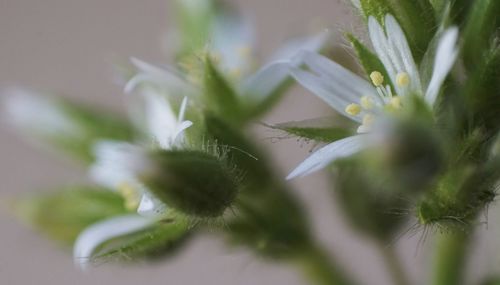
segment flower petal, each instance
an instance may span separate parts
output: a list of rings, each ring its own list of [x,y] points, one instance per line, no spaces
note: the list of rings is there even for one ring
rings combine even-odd
[[[320,149],[315,152],[305,160],[294,170],[287,176],[287,179],[292,179],[299,176],[305,176],[321,169],[327,166],[336,160],[350,156],[364,149],[368,146],[365,135],[357,135],[333,142]]]
[[[148,169],[150,164],[145,155],[142,149],[137,146],[128,143],[113,141],[100,141],[94,145],[93,149],[96,159],[96,160],[89,170],[89,175],[93,181],[108,188],[116,190],[121,185],[125,183],[133,187],[139,186],[135,175]]]
[[[301,60],[310,71],[305,70],[293,67],[290,72],[297,81],[331,106],[340,113],[358,122],[362,120],[357,117],[349,116],[345,113],[345,109],[349,104],[358,102],[361,97],[372,94],[376,94],[376,90],[365,80],[334,62],[320,55],[303,51],[300,56]]]
[[[246,96],[253,97],[261,101],[270,95],[282,85],[289,76],[289,65],[292,59],[301,51],[319,51],[325,44],[329,36],[329,31],[324,32],[314,36],[291,40],[271,56],[270,60],[259,70],[244,81],[240,89],[242,94]],[[297,66],[301,64],[298,60],[293,63]]]
[[[125,93],[130,93],[143,83],[148,83],[156,85],[168,91],[172,95],[181,97],[190,96],[195,96],[199,93],[197,89],[182,78],[182,76],[172,69],[163,69],[150,64],[135,58],[131,58],[131,62],[138,68],[139,72],[127,82],[126,86],[124,87]]]
[[[449,73],[455,62],[459,51],[457,46],[458,34],[458,28],[454,27],[445,31],[442,36],[438,45],[435,58],[434,65],[433,73],[428,87],[426,93],[425,98],[428,103],[432,106],[435,102],[439,93],[441,86]]]
[[[318,52],[324,47],[330,35],[330,31],[326,30],[316,35],[300,38],[293,39],[289,41],[275,52],[270,58],[267,62],[271,63],[277,61],[289,60],[296,56],[300,51]]]
[[[393,48],[394,54],[390,53],[395,57],[392,61],[397,61],[401,64],[403,69],[396,71],[400,72],[404,72],[408,73],[411,79],[409,91],[421,92],[422,88],[418,69],[415,63],[408,43],[404,32],[396,20],[392,15],[386,15],[385,22],[388,38],[389,42]],[[400,91],[399,95],[404,95]]]
[[[396,82],[396,75],[402,66],[395,55],[393,49],[389,43],[387,38],[382,27],[374,17],[369,17],[368,21],[368,25],[370,38],[376,53],[382,62],[386,70],[389,75],[392,82]]]
[[[283,61],[281,62],[274,62],[265,66],[258,71],[243,82],[240,88],[241,92],[240,93],[252,100],[260,101],[265,99],[269,96],[283,84],[289,75],[290,61]]]
[[[149,133],[162,148],[170,148],[172,144],[172,141],[175,134],[178,122],[176,114],[173,111],[169,101],[165,97],[150,90],[143,90],[143,94],[145,102],[145,113]]]
[[[86,269],[90,263],[92,255],[99,245],[111,239],[143,230],[152,225],[155,221],[154,219],[142,217],[137,215],[127,215],[113,218],[99,222],[90,226],[81,233],[75,242],[73,254],[75,265],[82,269]]]

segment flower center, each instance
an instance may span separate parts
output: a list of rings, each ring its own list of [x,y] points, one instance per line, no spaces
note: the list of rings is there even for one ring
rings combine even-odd
[[[361,97],[359,102],[353,103],[346,106],[345,111],[349,116],[362,116],[362,123],[358,129],[358,133],[365,133],[370,131],[376,119],[376,114],[383,110],[392,111],[402,109],[401,97],[393,94],[390,85],[384,86],[384,77],[380,71],[373,71],[370,75],[371,82],[376,88],[377,93],[366,95]],[[406,72],[401,72],[396,75],[395,84],[400,88],[407,88],[411,82],[410,75]]]

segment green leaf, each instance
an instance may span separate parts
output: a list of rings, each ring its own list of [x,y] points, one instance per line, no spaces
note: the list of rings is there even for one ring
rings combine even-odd
[[[345,37],[348,39],[356,53],[357,57],[359,60],[367,76],[369,76],[372,72],[376,71],[381,72],[384,78],[390,78],[383,64],[377,56],[373,53],[362,43],[353,35],[348,33]],[[388,82],[391,84],[392,86],[392,82]]]
[[[470,67],[477,67],[481,62],[476,59],[489,51],[493,39],[498,36],[497,32],[500,25],[500,2],[496,0],[475,0],[472,5],[470,15],[468,16],[464,31],[464,41],[463,50],[465,63]]]
[[[211,59],[208,56],[206,60],[204,83],[205,91],[204,89],[205,95],[206,105],[210,111],[220,116],[232,121],[236,124],[239,122],[243,114],[238,95],[233,88],[220,72],[217,69]]]
[[[35,195],[19,199],[14,205],[15,210],[19,217],[50,237],[69,245],[74,241],[80,232],[88,226],[96,222],[115,216],[123,214],[127,212],[124,205],[124,200],[117,193],[104,189],[82,186],[77,187],[68,187],[57,192],[53,193]]]
[[[94,253],[91,259],[92,263],[97,264],[105,262],[116,261],[120,262],[129,261],[135,261],[146,258],[148,259],[161,257],[175,253],[188,239],[191,229],[189,223],[185,218],[177,217],[178,218],[160,221],[151,228],[138,232],[124,236],[118,237],[108,241],[101,245]]]
[[[318,119],[313,119],[296,122],[290,122],[272,125],[265,125],[273,129],[283,131],[293,136],[307,139],[319,142],[331,142],[353,135],[354,124],[343,119],[338,120],[331,118],[322,118]]]

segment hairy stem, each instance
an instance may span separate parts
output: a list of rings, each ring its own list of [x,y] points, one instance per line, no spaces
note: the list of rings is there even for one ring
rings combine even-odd
[[[467,253],[468,248],[471,235],[469,231],[456,230],[448,232],[440,233],[437,239],[435,252],[436,252],[434,264],[434,273],[432,283],[434,285],[458,285],[463,284],[464,278],[463,274],[465,270]]]

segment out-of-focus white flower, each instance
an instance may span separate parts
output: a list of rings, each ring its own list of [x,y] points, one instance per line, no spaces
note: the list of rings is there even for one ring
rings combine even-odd
[[[77,124],[64,111],[58,102],[54,100],[30,90],[18,88],[8,88],[2,92],[4,97],[3,98],[5,111],[5,120],[20,130],[24,132],[44,137],[51,137],[63,135],[66,136],[77,136],[81,134],[81,130]]]
[[[252,65],[250,61],[252,43],[245,43],[244,37],[230,34],[241,28],[227,29],[219,33],[215,33],[217,41],[207,51],[217,62],[227,76],[234,79],[238,93],[249,100],[261,101],[269,96],[289,78],[289,68],[293,65],[298,66],[302,63],[296,60],[292,62],[292,58],[296,57],[300,51],[317,52],[324,46],[330,34],[326,31],[316,35],[291,40],[271,56],[267,63],[254,73],[250,72]],[[138,88],[143,84],[155,85],[174,97],[185,96],[192,98],[198,98],[201,92],[197,84],[186,79],[188,76],[182,74],[174,67],[161,68],[132,57],[131,61],[139,71],[126,85],[125,92],[129,93]]]
[[[192,125],[191,121],[184,120],[187,103],[187,97],[182,100],[179,115],[175,115],[167,99],[163,96],[146,89],[147,92],[143,94],[145,103],[146,127],[151,138],[155,143],[151,146],[141,146],[123,142],[103,141],[96,144],[94,148],[96,160],[89,170],[90,176],[94,181],[109,188],[119,191],[125,199],[126,205],[130,210],[136,210],[140,214],[146,216],[157,216],[165,213],[167,206],[159,200],[139,181],[138,176],[142,173],[146,173],[152,168],[147,156],[147,149],[158,148],[167,150],[183,145],[184,131]]]
[[[359,123],[358,133],[363,134],[371,131],[377,119],[386,109],[397,110],[403,107],[401,98],[410,94],[422,95],[431,107],[435,102],[443,83],[454,64],[458,53],[456,45],[458,36],[458,29],[454,27],[443,32],[437,48],[432,77],[428,86],[424,88],[421,82],[420,75],[403,31],[396,21],[390,14],[385,17],[385,31],[373,16],[369,18],[369,32],[372,43],[390,78],[394,92],[380,71],[373,71],[370,75],[371,83],[334,62],[318,54],[310,52],[301,52],[296,60],[304,64],[304,68],[294,66],[290,69],[292,75],[298,82],[327,103],[338,112]],[[337,159],[351,155],[360,151],[369,146],[366,135],[356,135],[332,143],[319,150],[304,161],[289,175],[288,179],[308,174],[324,167]]]

